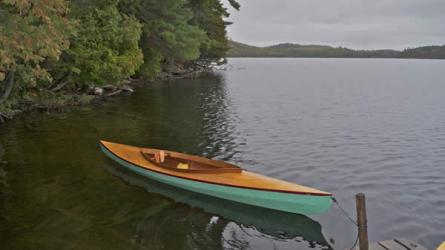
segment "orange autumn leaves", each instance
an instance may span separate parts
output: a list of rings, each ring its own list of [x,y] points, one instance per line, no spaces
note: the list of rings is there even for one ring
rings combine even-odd
[[[39,65],[47,58],[58,58],[62,50],[68,48],[69,44],[68,38],[70,27],[70,22],[66,17],[68,10],[68,2],[64,0],[39,0],[35,1],[27,0],[1,0],[0,5],[2,12],[0,18],[1,23],[0,28],[0,80],[3,80],[7,71],[16,71],[18,66],[28,71],[28,77],[31,84],[35,84],[36,80],[40,78],[50,78],[46,71]]]

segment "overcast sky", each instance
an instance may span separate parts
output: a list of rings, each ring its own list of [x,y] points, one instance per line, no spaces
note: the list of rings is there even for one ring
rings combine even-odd
[[[241,7],[239,12],[229,8],[231,15],[227,20],[235,22],[228,29],[228,35],[233,40],[254,45],[263,46],[286,42],[305,44],[323,44],[367,49],[384,48],[400,49],[425,45],[440,45],[445,44],[445,0],[239,0]]]

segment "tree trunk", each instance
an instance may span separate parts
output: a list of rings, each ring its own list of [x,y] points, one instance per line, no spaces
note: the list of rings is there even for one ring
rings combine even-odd
[[[170,59],[168,60],[168,64],[169,72],[172,73],[176,73],[177,69],[176,66],[175,61],[174,59]]]
[[[9,71],[5,80],[6,84],[6,86],[4,92],[0,97],[0,104],[1,104],[6,101],[9,96],[11,93],[13,88],[14,82],[14,78],[15,72],[13,71]]]

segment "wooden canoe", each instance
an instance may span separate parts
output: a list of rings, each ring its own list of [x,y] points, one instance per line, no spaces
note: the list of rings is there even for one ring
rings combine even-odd
[[[167,156],[164,163],[158,163],[153,160],[153,156],[160,149],[143,148],[104,141],[100,141],[101,149],[105,154],[125,167],[143,176],[174,186],[187,190],[212,196],[256,206],[288,212],[304,214],[319,214],[328,210],[332,202],[332,194],[312,188],[272,178],[247,171],[235,165],[221,161],[212,160],[201,157],[165,150]],[[186,164],[188,169],[182,169],[175,167],[179,164]]]

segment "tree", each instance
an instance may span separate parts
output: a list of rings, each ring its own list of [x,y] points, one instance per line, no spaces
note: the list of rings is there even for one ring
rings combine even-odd
[[[122,0],[119,6],[126,13],[135,16],[143,25],[143,37],[141,41],[141,45],[144,55],[144,63],[141,72],[144,76],[153,77],[161,68],[161,62],[165,61],[172,65],[178,61],[196,60],[199,56],[201,41],[206,38],[204,32],[197,27],[188,23],[192,16],[192,12],[186,5],[186,0],[165,0],[161,1],[155,0]]]
[[[202,62],[208,63],[223,58],[228,47],[225,27],[230,23],[223,21],[229,14],[220,0],[55,0],[0,0],[0,104],[11,99],[3,108],[11,108],[25,98],[30,101],[40,99],[43,90],[49,90],[49,95],[63,88],[71,90],[91,84],[101,85],[108,83],[116,84],[137,73],[148,78],[156,77],[161,71],[175,71],[177,67],[186,67],[193,66]],[[236,10],[240,7],[236,0],[227,0]],[[11,93],[20,98],[10,99]]]
[[[92,1],[85,3],[81,1],[74,3],[72,17],[78,23],[76,33],[72,38],[70,48],[63,53],[61,62],[57,65],[57,75],[67,78],[67,80],[79,86],[83,86],[92,83],[99,85],[103,85],[108,83],[115,84],[133,75],[143,62],[142,52],[139,46],[139,42],[142,31],[142,25],[133,17],[120,13],[116,6],[117,1],[107,0],[109,1]]]
[[[6,82],[5,91],[1,102],[5,101],[11,92],[12,85],[16,82],[20,84],[20,87],[36,87],[39,79],[45,82],[51,81],[51,77],[46,70],[42,67],[42,63],[49,58],[57,60],[62,50],[68,47],[71,23],[66,17],[68,10],[68,3],[64,0],[4,0],[0,2],[0,81],[4,81],[7,75],[9,76]],[[14,73],[10,72],[16,72],[14,79]]]
[[[224,21],[223,18],[228,17],[229,14],[222,4],[220,0],[189,0],[189,5],[193,13],[193,17],[190,21],[190,23],[198,27],[205,32],[207,38],[202,41],[200,49],[200,59],[215,60],[225,57],[225,52],[229,49],[228,42],[226,35],[226,27],[229,23]],[[234,0],[229,3],[238,4]],[[239,9],[239,4],[234,6]]]

